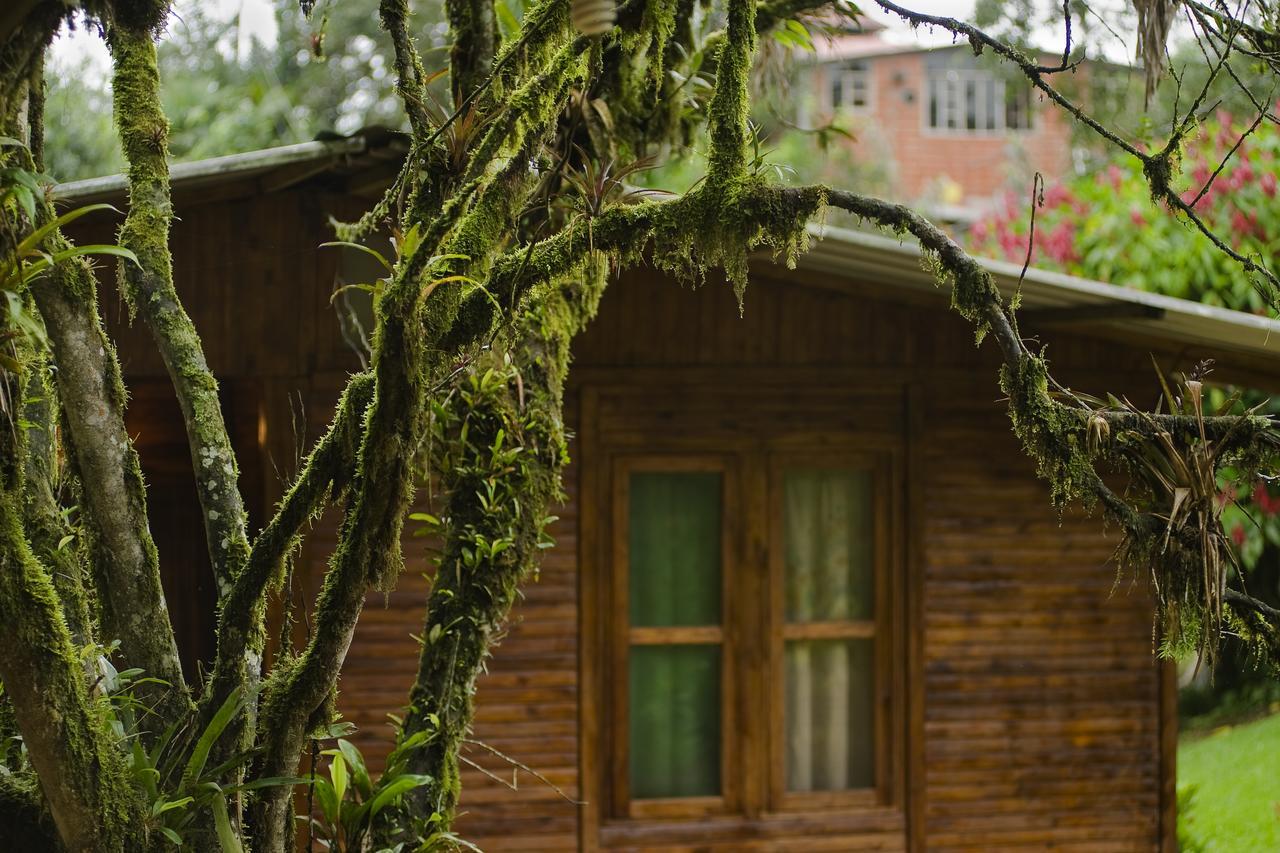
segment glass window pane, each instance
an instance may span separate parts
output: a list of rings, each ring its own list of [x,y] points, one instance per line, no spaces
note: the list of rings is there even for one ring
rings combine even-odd
[[[873,479],[870,471],[795,469],[784,473],[783,496],[786,617],[789,622],[871,619],[874,611],[874,534]]]
[[[717,625],[721,620],[721,511],[722,475],[717,472],[633,472],[630,476],[629,537],[629,601],[631,627]]]
[[[851,640],[787,641],[785,650],[786,694],[786,777],[788,791],[833,791],[872,787],[875,781],[874,736],[874,641],[867,639]]]
[[[711,645],[651,645],[630,647],[629,712],[630,797],[635,798],[682,797],[720,794],[720,646]]]

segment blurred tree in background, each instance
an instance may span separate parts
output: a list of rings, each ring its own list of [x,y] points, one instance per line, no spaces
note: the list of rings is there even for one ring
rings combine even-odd
[[[164,108],[171,124],[170,145],[174,161],[192,160],[311,140],[324,132],[350,133],[372,123],[401,128],[404,112],[395,94],[391,48],[380,31],[377,17],[365,7],[329,1],[319,3],[310,21],[291,0],[272,0],[277,28],[275,43],[266,45],[256,33],[241,33],[238,17],[224,18],[195,0],[180,1],[166,37],[158,43]],[[48,172],[60,182],[120,172],[123,162],[112,127],[109,73],[90,55],[51,64],[47,72]],[[417,4],[417,46],[429,70],[446,65],[448,34],[440,1]]]

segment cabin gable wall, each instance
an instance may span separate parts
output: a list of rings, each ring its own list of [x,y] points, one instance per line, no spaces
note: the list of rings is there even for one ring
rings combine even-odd
[[[565,482],[568,499],[551,531],[557,543],[524,593],[478,687],[476,728],[464,775],[461,832],[485,850],[659,849],[718,850],[861,849],[969,850],[1068,848],[1155,850],[1168,841],[1170,753],[1160,672],[1152,658],[1150,599],[1126,577],[1117,584],[1100,520],[1071,511],[1059,517],[1009,430],[996,382],[997,357],[991,345],[974,348],[971,328],[933,294],[910,294],[880,283],[853,284],[764,265],[748,288],[744,315],[722,280],[694,290],[645,269],[625,274],[606,294],[597,321],[577,343],[565,418],[576,436]],[[901,473],[894,723],[899,748],[887,807],[856,818],[836,814],[727,816],[630,834],[602,803],[600,737],[605,670],[596,657],[607,612],[600,609],[602,453],[680,434],[739,443],[754,436],[807,448],[866,440],[897,458]],[[351,216],[359,201],[305,188],[181,207],[174,239],[177,280],[225,390],[234,397],[237,439],[259,507],[272,507],[299,452],[321,433],[348,372],[360,366],[340,334],[330,301],[339,259],[313,247],[328,239],[327,215]],[[416,663],[430,556],[409,525],[405,543],[407,569],[394,593],[370,596],[344,671],[339,704],[376,767],[391,739],[386,717],[403,703]],[[1046,333],[1056,375],[1085,391],[1116,390],[1146,400],[1154,384],[1146,352],[1056,331]],[[109,281],[101,297],[131,380],[162,378],[144,328],[126,329]],[[292,593],[300,603],[313,599],[337,532],[335,512],[317,522],[294,572]],[[145,434],[163,431],[140,414],[129,426],[140,438],[145,467],[182,464],[146,450]],[[517,771],[498,752],[540,772],[545,781]]]

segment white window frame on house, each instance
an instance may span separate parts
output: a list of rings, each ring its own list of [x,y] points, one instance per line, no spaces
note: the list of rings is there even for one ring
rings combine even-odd
[[[826,88],[826,105],[832,113],[843,111],[859,114],[863,114],[871,111],[873,95],[870,64],[863,60],[851,60],[833,64],[828,67],[829,78]],[[838,104],[836,95],[837,87],[841,94]]]
[[[1008,98],[1009,88],[1005,79],[984,69],[952,69],[931,69],[926,77],[926,91],[922,103],[922,123],[925,132],[931,134],[971,136],[987,136],[1029,132],[1034,129],[1029,87],[1012,101]]]

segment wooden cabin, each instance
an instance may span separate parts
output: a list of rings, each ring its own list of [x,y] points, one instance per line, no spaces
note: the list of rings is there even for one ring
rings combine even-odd
[[[460,832],[488,851],[854,851],[1174,851],[1175,683],[1154,657],[1151,603],[1142,579],[1115,576],[1114,544],[1097,517],[1056,513],[1011,432],[996,382],[995,347],[974,348],[973,332],[921,269],[916,249],[885,238],[830,229],[794,272],[762,262],[755,268],[741,319],[730,289],[715,282],[694,291],[645,268],[626,273],[606,293],[598,320],[577,343],[566,417],[576,437],[553,549],[529,584],[478,688],[478,713],[465,778]],[[359,363],[330,301],[335,285],[359,279],[359,258],[317,245],[330,238],[326,220],[363,211],[392,176],[402,153],[394,137],[365,135],[176,166],[176,278],[222,386],[253,522],[259,524],[300,454],[320,433],[346,377]],[[1221,377],[1269,388],[1280,373],[1280,339],[1264,319],[1031,270],[1023,283],[1023,331],[1048,341],[1056,375],[1079,389],[1155,401],[1151,353],[1170,371],[1213,356]],[[145,330],[127,327],[124,309],[105,282],[101,300],[118,337],[133,398],[128,415],[148,476],[157,538],[188,666],[211,656],[211,587],[178,410]],[[378,764],[414,673],[430,561],[421,540],[405,538],[409,568],[392,594],[370,596],[341,681],[340,709],[359,726],[358,744]],[[313,598],[336,531],[329,516],[311,533],[290,585],[297,601]],[[119,177],[62,186],[67,200],[122,199]],[[1011,292],[1020,270],[993,263],[999,283]]]

